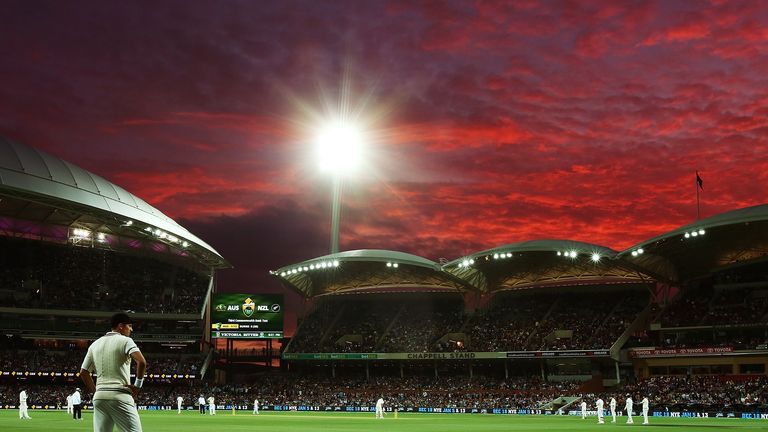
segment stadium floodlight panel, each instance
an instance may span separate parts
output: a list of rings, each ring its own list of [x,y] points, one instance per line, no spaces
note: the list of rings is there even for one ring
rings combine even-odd
[[[644,253],[644,249],[642,248],[638,248],[637,251],[638,254],[642,254]]]
[[[598,253],[593,253],[591,256],[591,260],[594,262],[599,262],[601,258],[600,254]]]
[[[690,237],[690,233],[686,232],[684,235],[685,238],[689,238]]]
[[[634,257],[638,256],[638,253],[640,253],[636,250],[635,250],[631,252],[631,255]]]
[[[92,233],[88,230],[79,228],[75,228],[73,231],[73,235],[76,237],[83,238],[90,238]]]
[[[569,253],[569,257],[572,258],[576,258],[578,254],[577,253],[576,251],[570,251]]]
[[[331,172],[335,175],[349,173],[355,170],[360,164],[362,160],[362,154],[365,143],[364,135],[360,127],[354,124],[340,121],[334,121],[322,127],[318,133],[317,138],[317,148],[320,166],[321,170]]]
[[[707,232],[703,229],[699,229],[698,232],[699,235],[703,235]]]

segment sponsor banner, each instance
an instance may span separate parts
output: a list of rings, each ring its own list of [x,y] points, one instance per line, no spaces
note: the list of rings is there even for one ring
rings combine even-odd
[[[405,353],[283,353],[282,358],[286,360],[459,360],[519,358],[523,359],[527,358],[570,357],[609,357],[609,350],[590,350],[588,351],[547,351],[525,352],[427,352]]]
[[[514,415],[563,415],[554,410],[528,409],[514,409],[495,407],[460,408],[450,407],[429,407],[407,406],[397,408],[397,412],[406,413],[483,414]],[[699,418],[734,418],[768,420],[768,412],[758,411],[749,412],[717,411],[708,412],[686,411],[652,411],[650,417]],[[340,406],[318,405],[262,405],[260,411],[293,412],[375,412],[375,406]],[[138,405],[137,408],[142,411],[173,411],[177,409],[175,405]],[[62,405],[39,405],[31,404],[28,409],[35,410],[53,410],[66,411],[66,407]],[[234,405],[235,410],[247,411],[252,409],[252,405]],[[232,411],[232,404],[217,405],[217,410]],[[18,406],[14,404],[0,405],[0,409],[17,410]],[[181,410],[198,411],[197,405],[184,405]],[[569,410],[566,415],[581,416],[581,410]],[[392,413],[395,409],[391,407],[385,407],[385,412]],[[84,405],[83,410],[92,410],[92,405]],[[588,411],[588,416],[595,417],[596,411]],[[633,411],[634,416],[640,416],[640,411]],[[610,411],[606,410],[606,418]]]
[[[505,353],[507,358],[551,358],[555,357],[559,358],[578,357],[608,357],[610,354],[609,350],[569,350],[565,351],[543,351],[527,352],[523,351],[509,352]]]
[[[728,354],[734,352],[733,347],[702,347],[698,348],[681,348],[659,349],[630,349],[630,356],[634,358],[667,357],[686,356],[715,355],[719,355]]]
[[[5,377],[19,378],[24,379],[24,378],[49,377],[79,377],[79,372],[51,372],[29,371],[0,371],[0,376]],[[167,373],[151,373],[145,375],[146,378],[155,379],[195,379],[197,374]],[[131,378],[136,375],[131,374]],[[94,377],[98,375],[93,374]]]

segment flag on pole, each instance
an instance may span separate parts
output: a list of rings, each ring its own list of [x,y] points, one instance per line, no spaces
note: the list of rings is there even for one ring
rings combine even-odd
[[[697,170],[696,173],[696,182],[699,189],[703,190],[703,181],[698,172]]]

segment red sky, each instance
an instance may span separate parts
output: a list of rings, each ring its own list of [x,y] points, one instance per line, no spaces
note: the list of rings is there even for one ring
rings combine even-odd
[[[67,159],[126,188],[186,226],[222,253],[237,268],[220,273],[222,291],[274,291],[278,288],[266,271],[328,252],[330,180],[316,166],[312,148],[313,130],[347,100],[347,111],[360,116],[372,138],[363,172],[344,184],[341,249],[373,248],[399,250],[438,260],[527,239],[558,238],[593,242],[618,250],[691,221],[696,217],[695,170],[705,181],[701,197],[703,216],[766,202],[768,144],[768,9],[763,2],[719,1],[373,1],[22,1],[4,0],[0,18],[0,134]]]

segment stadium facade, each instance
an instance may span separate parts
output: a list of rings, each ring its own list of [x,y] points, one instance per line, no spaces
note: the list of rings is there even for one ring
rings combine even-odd
[[[212,352],[206,331],[207,300],[215,289],[215,271],[231,266],[214,248],[158,210],[119,186],[62,159],[5,138],[0,137],[0,308],[0,330],[4,335],[0,345],[4,350],[0,378],[11,376],[75,379],[86,344],[102,335],[108,328],[108,317],[117,310],[131,310],[141,324],[136,338],[146,350],[149,361],[156,364],[149,378],[197,379],[203,374],[206,355]]]
[[[313,258],[269,272],[287,288],[305,297],[307,306],[294,337],[283,340],[280,365],[288,375],[273,379],[272,387],[297,391],[290,403],[272,400],[273,410],[308,405],[303,376],[324,384],[331,401],[342,387],[363,400],[369,396],[372,383],[395,380],[401,404],[432,406],[474,404],[474,410],[519,408],[557,410],[579,400],[554,396],[603,392],[655,377],[765,377],[768,369],[768,204],[729,212],[689,224],[621,251],[573,240],[534,240],[504,245],[440,263],[396,250],[354,250]],[[215,368],[213,382],[271,382],[252,366],[259,356],[233,352],[229,343],[226,351],[218,354],[211,343],[210,300],[216,288],[216,272],[231,266],[215,249],[155,208],[111,182],[56,157],[0,137],[0,328],[5,336],[0,341],[0,383],[60,380],[73,384],[86,344],[103,334],[108,316],[117,309],[134,311],[142,326],[135,332],[152,365],[149,378],[161,385],[188,387],[187,404],[201,387],[191,383]],[[469,383],[482,397],[450,401],[442,394],[463,388],[456,380]],[[529,394],[518,400],[513,385],[531,386],[533,381],[549,400],[545,403]],[[435,386],[431,379],[454,383],[429,396],[411,389],[410,382]],[[327,404],[337,410],[342,401]]]
[[[607,389],[623,381],[662,375],[731,374],[766,374],[768,367],[768,205],[758,205],[702,219],[618,252],[604,246],[569,240],[536,240],[504,245],[441,263],[401,252],[378,250],[348,251],[291,264],[270,272],[284,284],[316,304],[302,322],[282,356],[293,368],[306,368],[314,363],[333,369],[356,367],[369,378],[398,362],[399,374],[414,364],[428,365],[438,377],[444,364],[454,362],[470,377],[478,366],[494,368],[508,377],[511,369],[533,370],[548,379],[579,379],[587,383],[582,391]],[[396,332],[417,328],[428,334],[417,344],[390,343],[399,338]],[[363,315],[388,314],[388,318],[376,323]],[[410,328],[401,326],[399,321],[408,321]]]

